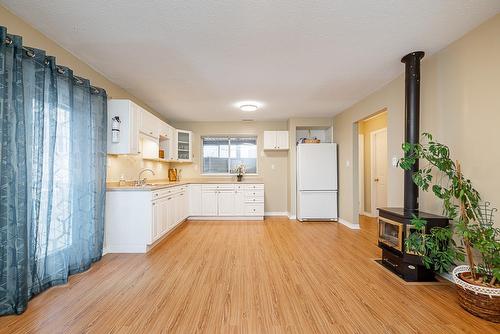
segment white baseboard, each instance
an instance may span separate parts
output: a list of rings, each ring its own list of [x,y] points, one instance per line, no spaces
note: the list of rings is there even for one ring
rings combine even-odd
[[[247,221],[264,220],[264,216],[191,216],[187,219],[190,220],[214,221],[217,220],[223,221],[236,220]]]
[[[146,245],[138,244],[132,244],[128,245],[108,245],[106,253],[146,253],[147,249]]]
[[[288,212],[265,212],[264,215],[267,216],[288,216]]]
[[[359,224],[354,224],[345,220],[339,217],[338,222],[346,226],[351,229],[355,230],[359,230],[360,228]]]
[[[296,215],[288,214],[288,218],[291,220],[296,220]]]

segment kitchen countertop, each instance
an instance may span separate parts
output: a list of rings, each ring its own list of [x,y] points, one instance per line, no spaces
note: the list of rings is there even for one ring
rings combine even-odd
[[[126,185],[120,186],[118,182],[110,182],[106,184],[106,191],[152,191],[172,187],[189,184],[261,184],[265,182],[260,178],[243,178],[242,182],[238,182],[233,178],[198,178],[196,179],[184,179],[180,181],[171,182],[167,180],[152,180],[148,182],[145,186],[134,186],[133,182],[127,181]]]

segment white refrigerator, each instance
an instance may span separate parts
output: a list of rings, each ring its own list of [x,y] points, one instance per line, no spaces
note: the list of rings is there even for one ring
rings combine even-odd
[[[325,220],[334,221],[338,220],[338,183],[337,144],[333,143],[321,143],[317,144],[299,144],[297,147],[297,219],[300,221],[312,221]]]

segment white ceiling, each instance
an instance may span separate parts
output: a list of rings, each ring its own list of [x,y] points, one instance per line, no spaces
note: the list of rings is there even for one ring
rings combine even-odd
[[[429,55],[439,50],[500,11],[500,0],[287,0],[181,0],[177,1],[91,0],[54,0],[48,1],[0,0],[5,6],[111,80],[145,102],[168,119],[202,121],[238,120],[242,119],[273,120],[295,117],[331,117],[387,83],[404,70],[399,58],[412,50],[424,50]],[[265,104],[258,112],[244,113],[235,108],[234,103],[241,100],[256,100]]]

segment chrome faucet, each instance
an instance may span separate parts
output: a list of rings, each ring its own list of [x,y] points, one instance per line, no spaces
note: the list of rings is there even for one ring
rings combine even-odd
[[[153,170],[148,168],[145,168],[140,171],[139,170],[138,178],[135,182],[135,186],[144,186],[146,183],[146,178],[143,178],[141,179],[142,174],[147,171],[151,172],[153,175],[154,176],[155,174]]]

